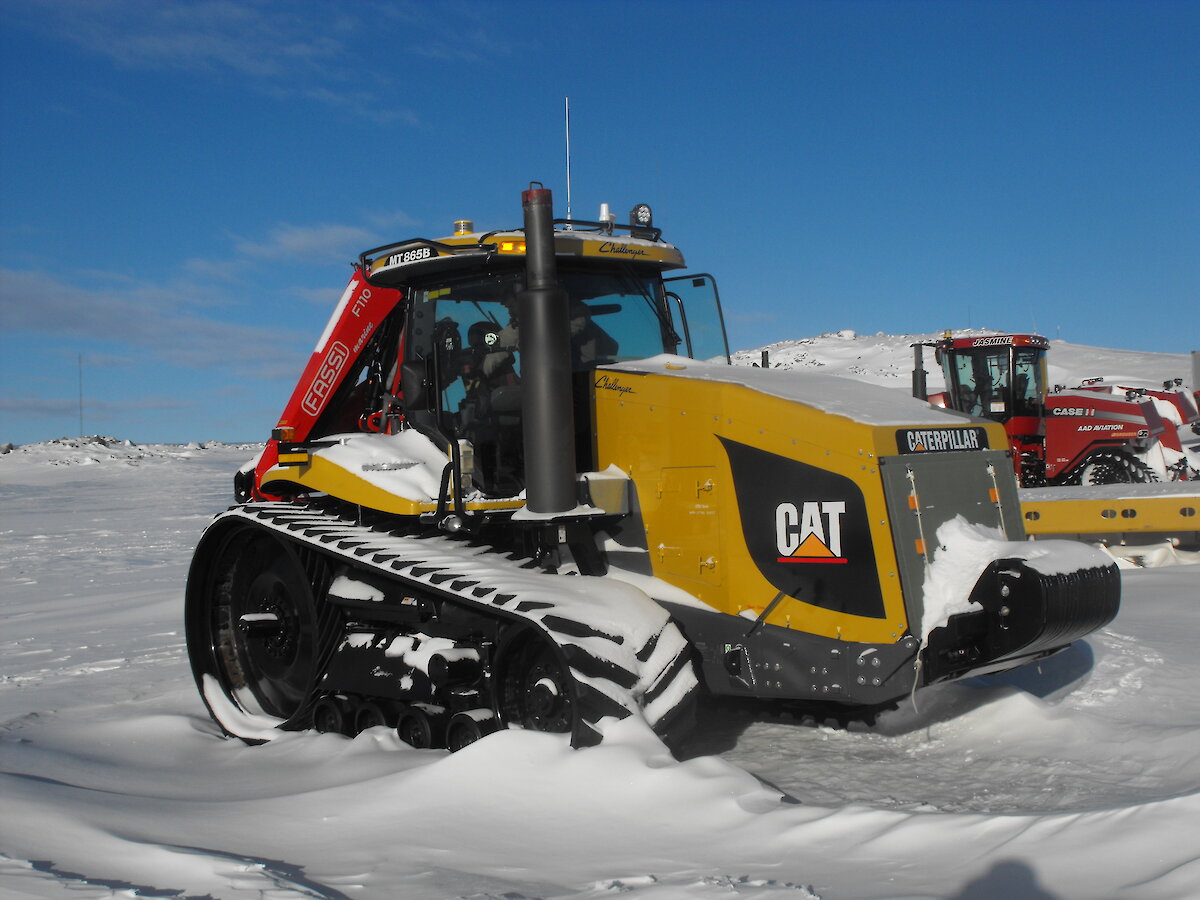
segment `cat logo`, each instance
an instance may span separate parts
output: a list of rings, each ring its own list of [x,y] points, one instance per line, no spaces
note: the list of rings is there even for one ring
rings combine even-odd
[[[850,477],[725,438],[720,438],[729,458],[746,551],[770,588],[804,605],[847,615],[878,619],[887,618],[875,556],[869,509],[861,487]]]
[[[799,505],[789,502],[780,503],[775,510],[776,542],[779,555],[776,561],[780,563],[823,564],[844,564],[848,561],[842,554],[841,518],[846,511],[845,501],[806,501]]]

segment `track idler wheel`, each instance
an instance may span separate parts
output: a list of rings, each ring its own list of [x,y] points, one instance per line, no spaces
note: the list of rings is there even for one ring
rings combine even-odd
[[[252,528],[235,528],[209,535],[193,561],[187,587],[186,618],[188,648],[194,675],[214,718],[226,732],[252,742],[264,739],[262,728],[298,730],[312,726],[313,696],[320,669],[340,629],[340,613],[314,596],[312,578],[320,575],[319,568],[311,574],[291,546],[268,532]],[[248,734],[244,723],[252,721],[254,730]]]

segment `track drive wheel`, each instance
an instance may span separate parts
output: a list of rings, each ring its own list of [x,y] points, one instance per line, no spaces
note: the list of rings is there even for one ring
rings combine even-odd
[[[1079,469],[1079,484],[1084,486],[1091,485],[1129,483],[1147,483],[1157,481],[1155,474],[1142,460],[1120,451],[1099,451],[1089,456]]]
[[[308,729],[313,723],[313,688],[336,631],[336,611],[314,597],[309,575],[293,549],[268,532],[251,529],[236,529],[217,536],[202,555],[199,551],[189,576],[186,615],[188,646],[194,674],[214,718],[226,732],[252,742],[262,741],[271,727],[287,730]],[[344,730],[333,720],[341,711],[329,707],[321,723],[328,730]],[[213,696],[218,687],[223,696]]]
[[[578,713],[575,686],[567,667],[547,641],[527,633],[516,639],[505,654],[500,677],[498,703],[501,714],[506,723],[530,730],[567,734],[575,729]]]

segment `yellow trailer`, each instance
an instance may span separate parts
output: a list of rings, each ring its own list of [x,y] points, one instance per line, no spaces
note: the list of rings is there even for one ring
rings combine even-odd
[[[1020,489],[1019,494],[1026,533],[1032,539],[1069,537],[1118,544],[1146,544],[1165,540],[1180,548],[1200,550],[1200,482],[1153,483]]]

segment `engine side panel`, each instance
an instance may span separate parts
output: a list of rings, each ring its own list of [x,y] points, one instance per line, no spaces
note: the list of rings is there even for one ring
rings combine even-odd
[[[644,372],[597,370],[595,382],[595,428],[598,469],[614,464],[632,476],[638,516],[619,540],[644,552],[647,570],[725,613],[840,640],[896,643],[908,626],[878,460],[880,452],[896,453],[895,428],[868,425],[735,384]]]

